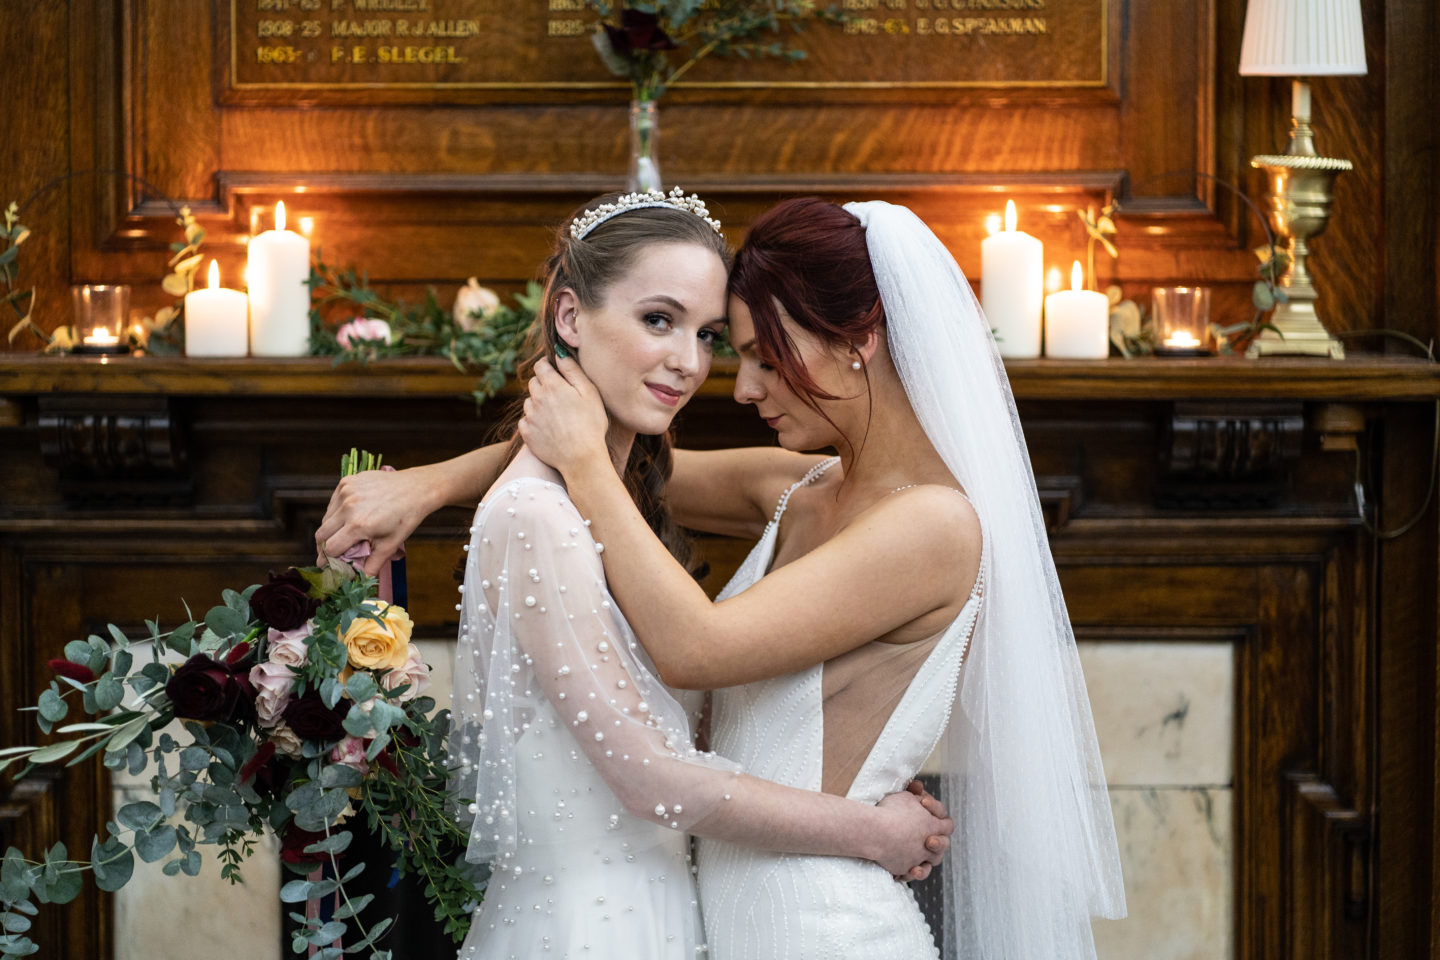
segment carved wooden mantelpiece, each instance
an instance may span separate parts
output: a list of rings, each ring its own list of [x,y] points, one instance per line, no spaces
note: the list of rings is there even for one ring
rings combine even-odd
[[[1382,957],[1375,930],[1405,877],[1393,864],[1414,849],[1415,791],[1430,773],[1422,752],[1392,747],[1415,716],[1436,636],[1385,612],[1434,590],[1435,557],[1372,539],[1361,522],[1355,478],[1366,484],[1366,506],[1388,526],[1420,506],[1435,401],[1440,395],[1440,367],[1415,360],[1357,357],[1353,359],[1021,361],[1007,363],[1069,611],[1080,637],[1119,642],[1226,642],[1235,647],[1234,944],[1241,959]],[[308,561],[342,450],[366,446],[400,467],[452,456],[482,442],[515,389],[477,410],[469,396],[476,380],[439,360],[409,360],[338,369],[325,359],[58,358],[13,356],[0,359],[0,650],[5,704],[33,703],[64,643],[114,622],[123,627],[184,618],[180,598],[201,609],[225,588],[257,581],[267,569]],[[97,770],[82,766],[49,780],[0,785],[0,843],[87,845],[86,827],[103,822],[110,796]],[[425,637],[454,636],[453,567],[469,516],[459,507],[439,511],[408,542],[410,609]],[[735,367],[719,363],[677,425],[682,444],[699,447],[774,443],[755,413],[730,401]],[[70,907],[42,910],[36,937],[63,957],[108,958],[109,900],[89,895]],[[742,558],[748,544],[712,537],[701,541],[715,589]],[[0,710],[0,745],[32,741],[29,716]]]

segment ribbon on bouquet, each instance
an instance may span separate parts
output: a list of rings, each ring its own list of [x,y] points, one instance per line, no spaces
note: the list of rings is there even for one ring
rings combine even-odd
[[[377,597],[383,602],[403,606],[408,605],[408,588],[406,579],[405,548],[403,543],[390,560],[382,567],[378,577]],[[322,924],[332,921],[338,902],[338,892],[306,902],[306,918],[310,921],[318,920]],[[347,550],[340,558],[359,569],[374,551],[369,540],[362,540]],[[306,878],[313,882],[335,877],[328,858]],[[313,957],[324,948],[311,944],[306,956]],[[398,871],[393,871],[388,886],[394,886],[399,877],[392,875]],[[342,949],[342,940],[338,938],[330,946]]]

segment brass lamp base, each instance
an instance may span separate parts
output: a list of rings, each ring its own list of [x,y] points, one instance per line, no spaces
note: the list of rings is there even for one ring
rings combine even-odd
[[[1338,360],[1345,357],[1343,345],[1326,330],[1316,310],[1317,293],[1308,267],[1308,242],[1325,230],[1331,212],[1333,179],[1354,166],[1347,160],[1319,156],[1314,146],[1310,122],[1308,85],[1295,80],[1295,112],[1290,141],[1284,154],[1255,156],[1250,165],[1265,171],[1269,182],[1269,219],[1277,234],[1286,241],[1290,262],[1278,285],[1285,295],[1285,301],[1276,306],[1270,322],[1280,333],[1267,329],[1254,339],[1245,354],[1252,358],[1274,355],[1327,356]]]
[[[1315,312],[1313,300],[1292,300],[1277,306],[1269,322],[1282,332],[1277,335],[1273,330],[1265,329],[1249,344],[1245,356],[1252,359],[1266,356],[1297,355],[1329,357],[1333,359],[1345,359],[1344,345],[1326,331]]]

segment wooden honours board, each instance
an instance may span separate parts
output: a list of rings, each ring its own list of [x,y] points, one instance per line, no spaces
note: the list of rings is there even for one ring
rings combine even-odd
[[[598,19],[582,0],[220,0],[220,42],[228,47],[224,100],[250,100],[340,91],[490,91],[507,100],[550,91],[623,91],[627,84],[604,69],[590,43]],[[842,0],[848,20],[845,24],[811,23],[798,35],[785,25],[779,35],[761,34],[759,42],[788,41],[806,52],[805,60],[792,64],[769,58],[710,57],[689,73],[676,89],[916,90],[974,87],[1098,88],[1110,84],[1110,0]]]

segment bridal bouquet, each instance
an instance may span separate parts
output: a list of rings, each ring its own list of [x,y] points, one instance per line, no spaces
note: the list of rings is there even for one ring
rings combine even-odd
[[[147,635],[134,640],[112,624],[104,636],[72,641],[50,665],[55,676],[34,707],[41,731],[64,736],[46,746],[0,749],[0,767],[80,762],[101,753],[105,766],[135,775],[152,768],[152,798],[125,804],[92,843],[88,860],[76,860],[59,842],[34,862],[12,846],[0,863],[0,958],[28,956],[40,948],[25,935],[39,903],[66,903],[79,894],[86,871],[101,890],[115,891],[130,881],[135,861],[162,862],[165,875],[196,875],[201,868],[200,844],[216,845],[223,877],[239,883],[241,865],[266,831],[280,838],[281,859],[296,877],[281,888],[282,902],[326,902],[332,909],[296,913],[292,948],[328,958],[367,951],[372,958],[390,958],[376,943],[392,920],[364,924],[358,916],[373,896],[348,897],[344,886],[364,869],[363,862],[343,869],[342,856],[352,838],[348,821],[361,816],[395,854],[399,871],[419,877],[447,933],[461,941],[483,886],[472,867],[448,852],[464,848],[465,830],[456,824],[447,790],[446,743],[448,715],[422,694],[430,675],[411,639],[413,623],[404,609],[376,598],[376,582],[341,558],[320,567],[292,568],[240,591],[224,590],[223,603],[167,632],[149,621]],[[76,701],[89,720],[65,723]],[[360,468],[348,457],[342,473]]]

